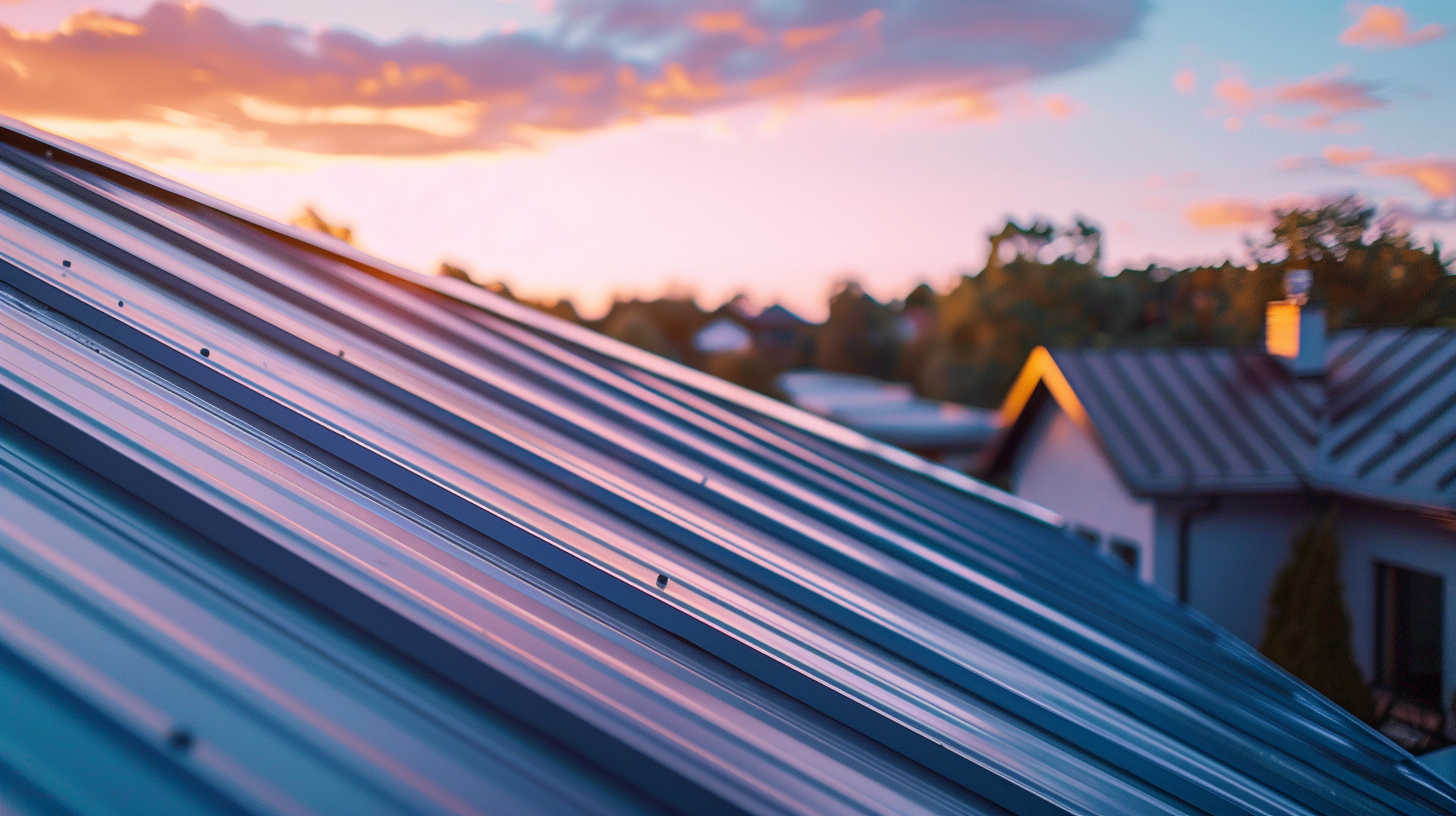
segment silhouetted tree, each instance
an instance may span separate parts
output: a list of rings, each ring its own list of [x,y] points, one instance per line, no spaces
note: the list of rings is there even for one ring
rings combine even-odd
[[[1260,651],[1283,668],[1361,719],[1371,723],[1374,717],[1374,701],[1360,674],[1350,644],[1350,623],[1339,574],[1339,549],[1334,530],[1336,510],[1332,508],[1294,538],[1291,558],[1277,577],[1268,601],[1268,617]]]
[[[898,379],[912,384],[920,395],[987,407],[996,407],[1035,345],[1069,346],[1258,344],[1262,335],[1266,302],[1281,298],[1284,271],[1301,266],[1314,270],[1314,299],[1328,308],[1331,328],[1386,325],[1456,325],[1456,281],[1442,262],[1439,246],[1423,247],[1361,199],[1349,197],[1279,212],[1270,233],[1248,243],[1253,262],[1173,269],[1156,266],[1102,275],[1102,230],[1084,218],[1064,227],[1041,219],[1024,226],[1013,219],[988,236],[987,266],[941,293],[921,283],[900,302],[880,303],[851,282],[830,297],[828,320],[821,326],[803,325],[770,309],[769,316],[785,326],[758,325],[737,299],[709,312],[690,298],[618,301],[603,320],[582,321],[569,301],[539,302],[517,298],[502,284],[486,284],[492,291],[767,393],[779,371],[807,363],[826,370]],[[721,315],[753,326],[756,347],[727,358],[701,354],[692,347],[694,333]],[[335,230],[310,210],[312,227]],[[441,273],[469,277],[463,270],[442,265]],[[777,332],[792,342],[771,343]]]
[[[829,316],[819,333],[814,356],[814,365],[822,370],[887,378],[892,373],[896,343],[894,324],[896,315],[869,295],[856,283],[848,282],[829,300]]]
[[[684,355],[660,325],[647,305],[639,302],[616,304],[599,326],[600,331],[614,338],[667,358],[681,361]]]
[[[1277,221],[1265,243],[1254,247],[1255,257],[1276,269],[1309,268],[1314,274],[1311,298],[1326,305],[1330,329],[1379,325],[1420,325],[1453,316],[1451,282],[1440,258],[1439,245],[1428,249],[1415,245],[1409,233],[1390,220],[1377,220],[1377,209],[1357,196],[1346,196],[1312,207],[1287,209],[1276,213]]]

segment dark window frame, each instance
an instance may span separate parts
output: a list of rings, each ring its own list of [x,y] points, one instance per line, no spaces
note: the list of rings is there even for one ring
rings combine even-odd
[[[1444,679],[1445,577],[1398,564],[1375,562],[1375,683],[1403,699],[1441,709]]]

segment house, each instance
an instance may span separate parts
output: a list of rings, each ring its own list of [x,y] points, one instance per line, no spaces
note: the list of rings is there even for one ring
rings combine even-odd
[[[753,347],[753,335],[737,321],[726,317],[718,317],[693,334],[692,344],[695,351],[704,355],[745,352]]]
[[[98,152],[0,119],[0,812],[456,814],[1079,814],[1456,813],[1456,787],[1216,627],[1070,544],[1056,514],[786,404],[744,390],[460,281],[397,268],[328,237],[273,222]]]
[[[1341,577],[1353,627],[1352,646],[1366,678],[1379,689],[1437,712],[1447,709],[1456,688],[1456,329],[1349,329],[1324,338],[1322,321],[1275,313],[1273,320],[1293,318],[1286,331],[1304,330],[1303,348],[1210,348],[1036,349],[1001,409],[1007,428],[990,471],[1015,494],[1064,514],[1073,532],[1146,582],[1189,604],[1251,645],[1260,642],[1271,584],[1290,555],[1291,539],[1331,505],[1337,506],[1336,535],[1342,550]]]
[[[812,356],[813,336],[817,326],[803,319],[780,304],[773,304],[752,317],[750,322],[754,337],[753,342],[756,349],[773,368],[780,370],[796,368],[806,364]]]

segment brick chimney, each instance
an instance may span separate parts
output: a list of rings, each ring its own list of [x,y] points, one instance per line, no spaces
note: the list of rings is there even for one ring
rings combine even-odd
[[[1284,278],[1285,300],[1268,303],[1266,311],[1266,328],[1265,343],[1266,351],[1281,362],[1295,376],[1316,376],[1324,373],[1326,324],[1324,310],[1308,306],[1308,293],[1312,284],[1312,273],[1306,269],[1293,269],[1286,272]]]

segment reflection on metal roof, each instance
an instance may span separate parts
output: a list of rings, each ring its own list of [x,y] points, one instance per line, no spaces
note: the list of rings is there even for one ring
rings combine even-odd
[[[420,277],[230,208],[96,154],[12,124],[0,132],[0,656],[0,807],[39,811],[340,813],[639,812],[793,814],[1456,813],[1456,793],[1411,758],[1226,635],[1071,545],[1045,512],[830,424],[501,300],[460,281]]]
[[[1042,350],[1034,355],[1007,405],[1014,415],[1032,394],[1028,386],[1043,381],[1059,403],[1073,403],[1072,412],[1082,411],[1131,488],[1142,494],[1275,491],[1317,489],[1379,501],[1436,510],[1456,510],[1456,328],[1345,330],[1328,338],[1328,369],[1322,377],[1297,377],[1260,349],[1199,348]],[[1057,392],[1062,381],[1070,394]]]

